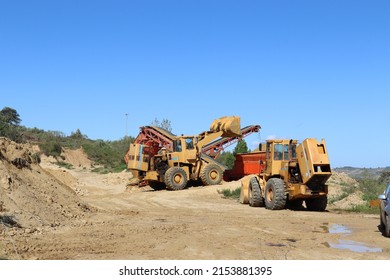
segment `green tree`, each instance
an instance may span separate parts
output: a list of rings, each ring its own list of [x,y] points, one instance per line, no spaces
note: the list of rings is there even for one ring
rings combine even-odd
[[[4,107],[0,112],[0,121],[3,123],[11,125],[17,126],[20,124],[21,120],[19,115],[15,109],[8,107]]]
[[[381,184],[386,184],[390,183],[390,171],[386,170],[381,173],[379,178],[378,181]]]
[[[246,153],[250,152],[250,151],[245,140],[241,139],[237,144],[234,150],[233,151],[234,158],[236,155],[237,154],[242,153]]]
[[[77,139],[86,139],[89,138],[85,135],[81,133],[80,129],[75,130],[77,131],[71,133],[70,138]]]
[[[4,107],[0,112],[0,136],[9,138],[9,139],[17,142],[21,142],[22,140],[21,134],[19,132],[18,128],[21,121],[20,117],[16,110],[12,108],[8,107]]]
[[[232,152],[229,151],[225,152],[225,151],[221,153],[217,159],[217,161],[223,164],[229,168],[227,169],[232,169],[234,166],[235,161],[235,157],[232,153]]]
[[[150,126],[156,126],[164,129],[170,132],[172,131],[171,122],[170,120],[164,118],[161,122],[160,122],[156,117],[155,120],[151,122]]]

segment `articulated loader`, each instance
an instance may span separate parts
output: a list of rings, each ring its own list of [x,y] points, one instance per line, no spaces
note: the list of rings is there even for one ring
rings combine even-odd
[[[326,182],[331,175],[331,169],[324,139],[320,142],[313,138],[307,138],[299,145],[297,140],[267,140],[265,150],[266,150],[265,169],[259,174],[249,177],[242,181],[240,200],[241,203],[248,204],[253,207],[259,207],[264,206],[268,209],[273,210],[279,210],[287,207],[294,208],[302,208],[304,201],[307,209],[311,211],[325,211],[327,204],[327,199],[328,189]],[[265,148],[260,143],[260,150]],[[262,161],[258,164],[265,164]]]
[[[154,189],[161,189],[166,188],[170,190],[179,190],[184,189],[189,181],[194,181],[201,180],[204,185],[212,185],[219,184],[222,179],[225,166],[219,163],[211,157],[202,152],[202,148],[213,141],[221,137],[234,137],[241,136],[240,118],[236,116],[223,117],[214,121],[211,126],[210,130],[194,136],[171,136],[173,147],[171,151],[164,147],[162,147],[157,151],[154,146],[137,143],[132,143],[126,156],[127,166],[138,178],[141,181],[147,181],[150,186]]]

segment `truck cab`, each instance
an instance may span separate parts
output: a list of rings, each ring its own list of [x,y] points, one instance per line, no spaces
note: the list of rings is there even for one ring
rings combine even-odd
[[[297,144],[297,140],[267,140],[266,145],[266,165],[264,175],[266,179],[274,177],[282,178],[289,178],[289,173],[294,166],[296,166],[297,158],[296,150]]]

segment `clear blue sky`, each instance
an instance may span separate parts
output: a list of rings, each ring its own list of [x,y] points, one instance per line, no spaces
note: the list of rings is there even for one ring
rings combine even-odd
[[[92,139],[117,140],[126,134],[126,112],[128,116],[128,135],[137,136],[140,126],[149,124],[156,118],[170,120],[174,133],[196,134],[208,129],[213,119],[226,115],[240,115],[242,125],[261,124],[261,134],[246,139],[251,149],[255,147],[255,142],[269,137],[303,139],[308,137],[325,138],[333,167],[349,166],[364,167],[379,167],[390,166],[390,112],[389,108],[390,84],[390,1],[297,0],[217,1],[208,0],[178,1],[56,0],[38,1],[0,0],[0,108],[8,106],[18,110],[24,126],[61,131],[68,135],[78,129]]]

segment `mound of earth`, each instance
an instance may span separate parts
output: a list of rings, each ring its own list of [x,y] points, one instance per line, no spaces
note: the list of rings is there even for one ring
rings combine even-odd
[[[69,165],[73,168],[80,169],[88,169],[92,168],[94,163],[89,159],[87,155],[84,151],[82,147],[77,149],[73,149],[65,148],[63,146],[62,151],[60,156],[55,158],[51,156],[41,155],[41,164],[43,167],[48,166],[52,166],[52,163],[64,163]],[[37,149],[37,147],[34,148]],[[39,152],[39,147],[38,150]]]
[[[84,151],[82,147],[81,148],[73,150],[68,148],[62,148],[62,151],[61,156],[65,162],[71,164],[73,167],[78,168],[91,168],[93,164],[93,163],[88,157]]]
[[[39,231],[43,227],[54,227],[62,225],[70,225],[85,215],[91,209],[84,203],[83,203],[72,189],[46,171],[39,165],[40,159],[36,153],[33,146],[29,144],[18,144],[6,138],[0,138],[0,232],[7,227],[12,227],[15,229],[22,228],[27,232]]]
[[[330,202],[328,208],[343,209],[350,209],[354,206],[363,205],[367,203],[362,199],[363,193],[358,190],[359,184],[356,180],[352,178],[348,175],[346,173],[332,172],[332,175],[327,182],[328,186],[328,199]],[[344,193],[345,192],[345,188],[349,188],[348,194],[346,197]]]

